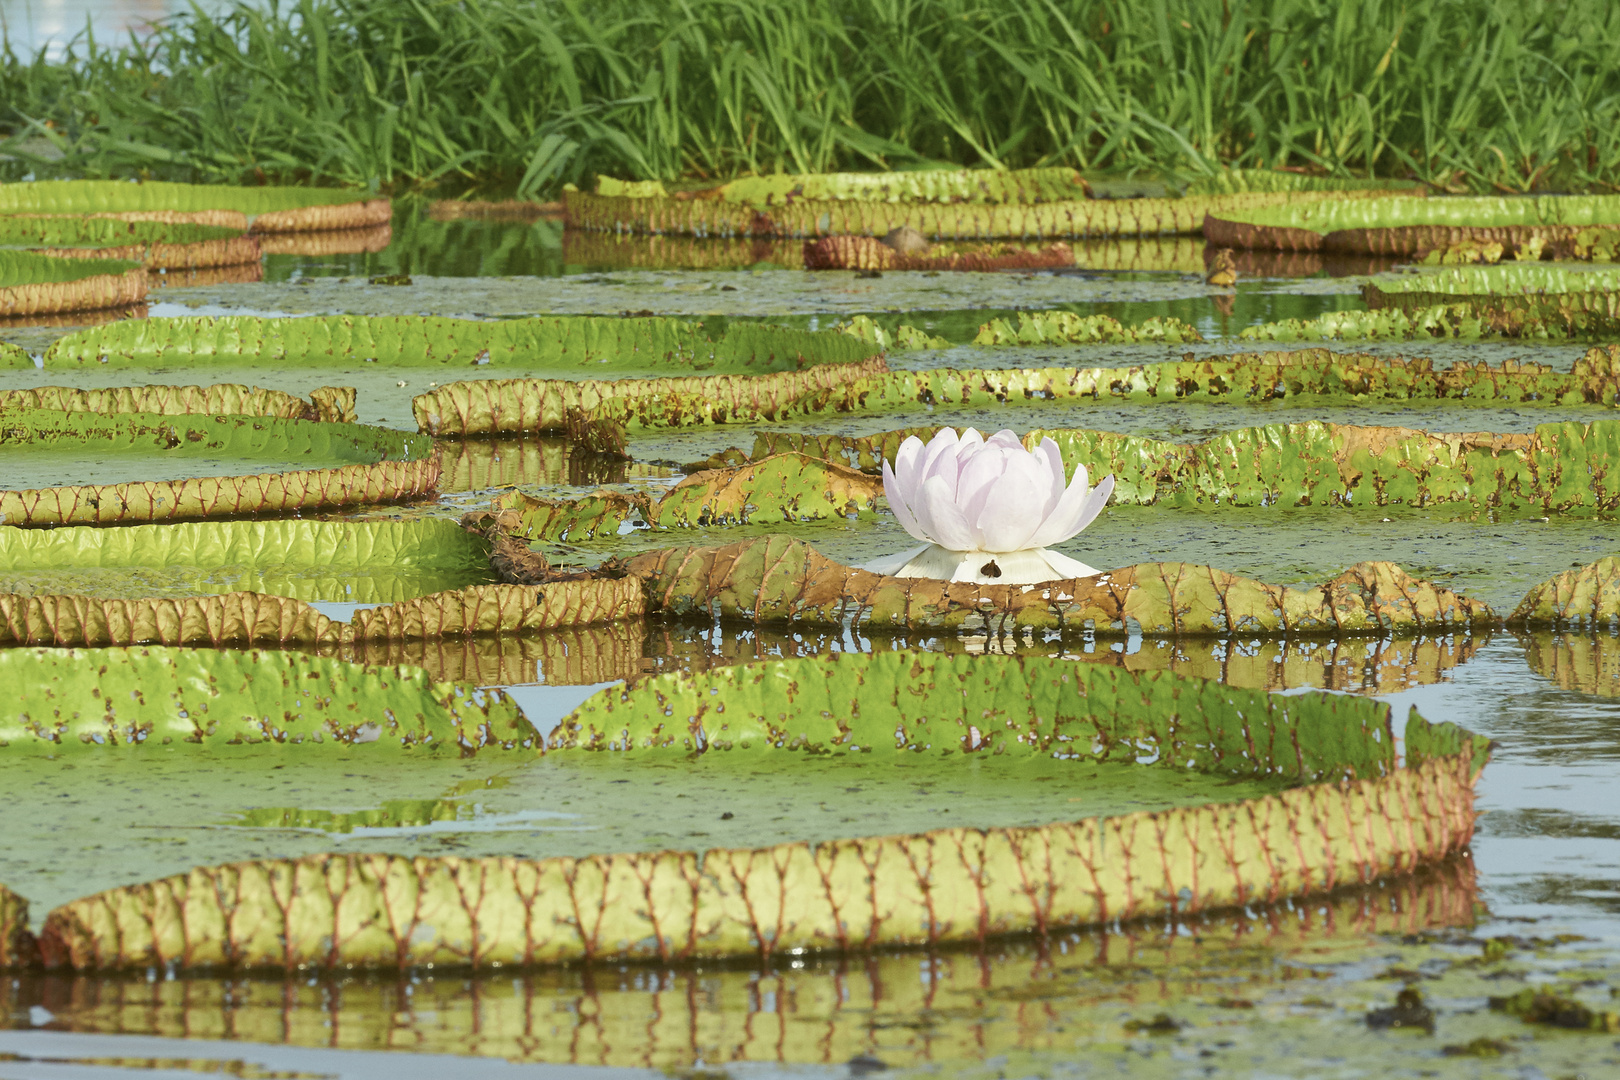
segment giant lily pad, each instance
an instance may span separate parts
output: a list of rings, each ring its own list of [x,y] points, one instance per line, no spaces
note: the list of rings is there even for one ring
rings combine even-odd
[[[301,600],[250,592],[171,598],[94,598],[72,595],[23,595],[0,593],[0,644],[102,647],[150,644],[210,646],[349,647],[359,643],[393,643],[529,632],[639,618],[646,610],[640,580],[622,578],[557,582],[536,588],[511,585],[472,586],[355,611],[348,624],[336,622]]]
[[[429,439],[380,428],[262,417],[224,416],[164,416],[136,413],[101,416],[89,413],[19,410],[0,414],[0,451],[6,458],[7,480],[18,488],[0,493],[0,523],[15,525],[76,524],[188,519],[408,500],[431,493],[440,469]],[[130,473],[148,477],[163,470],[153,458],[167,462],[171,479],[124,480]],[[242,467],[274,464],[288,471],[229,475]]]
[[[970,954],[895,952],[873,954],[856,964],[804,955],[761,973],[752,965],[659,968],[612,979],[587,969],[437,978],[344,980],[341,995],[319,978],[133,979],[122,973],[84,974],[38,981],[57,1025],[75,1033],[193,1038],[200,1032],[229,1032],[237,1044],[216,1052],[265,1063],[284,1044],[328,1052],[334,1029],[341,1033],[346,1068],[373,1058],[384,1071],[398,1061],[402,1042],[414,1053],[494,1058],[503,1072],[515,1062],[681,1072],[697,1061],[819,1067],[854,1059],[972,1078],[1043,1051],[1068,1063],[1111,1059],[1126,1034],[1121,1016],[1145,1007],[1138,986],[1152,986],[1151,1008],[1166,1002],[1180,1015],[1190,1004],[1226,1021],[1252,997],[1275,1002],[1311,997],[1317,982],[1300,979],[1301,962],[1323,965],[1363,959],[1367,942],[1444,937],[1476,927],[1479,892],[1472,860],[1458,858],[1420,872],[1312,899],[1309,905],[1280,904],[1209,913],[1158,926],[1134,924],[1053,935],[1044,941],[1002,940]],[[1205,1034],[1218,1051],[1247,1038],[1256,1052],[1275,1035],[1228,1022]],[[433,803],[400,801],[376,816],[393,821],[434,812]],[[924,1038],[913,1037],[917,1018],[939,1018],[949,1002],[949,1022],[931,1023]],[[1212,989],[1241,986],[1245,998],[1208,1000]],[[535,1023],[554,1012],[589,1022]],[[12,999],[17,1012],[34,1002],[24,991]],[[1084,957],[1085,963],[1054,965],[1053,956]],[[1395,1039],[1393,1053],[1408,1055],[1407,1039]],[[291,1072],[301,1062],[287,1054],[280,1061]],[[1284,1059],[1294,1047],[1286,1041],[1273,1050]]]
[[[1612,627],[1620,622],[1620,557],[1610,556],[1584,566],[1564,572],[1530,590],[1507,620],[1511,624],[1565,628],[1585,628]]]
[[[146,746],[192,744],[200,749],[233,746],[279,749],[298,746],[310,751],[374,743],[366,752],[461,756],[486,748],[539,750],[539,737],[513,704],[497,690],[474,693],[469,686],[432,683],[419,668],[371,668],[294,652],[193,650],[147,647],[131,649],[69,649],[17,648],[0,650],[0,668],[10,693],[0,716],[0,754],[139,753]]]
[[[524,859],[440,859],[355,855],[236,863],[72,901],[46,917],[40,952],[47,965],[85,969],[131,967],[373,967],[531,965],[589,960],[759,958],[797,950],[862,951],[889,946],[984,941],[988,936],[1174,915],[1317,892],[1415,868],[1465,846],[1473,832],[1472,786],[1490,751],[1487,743],[1452,725],[1433,726],[1414,712],[1406,725],[1406,766],[1397,763],[1388,706],[1338,695],[1270,696],[1172,676],[1140,676],[1056,661],[898,654],[773,663],[651,680],[631,690],[610,689],[588,702],[552,736],[552,752],[617,751],[631,757],[713,755],[742,762],[810,754],[904,760],[920,752],[970,762],[979,754],[1089,762],[1280,783],[1286,789],[1239,802],[1093,817],[1071,823],[780,844],[765,848]]]
[[[697,322],[657,318],[548,317],[494,322],[434,317],[324,317],[283,319],[230,316],[129,321],[93,328],[60,339],[43,356],[46,367],[93,363],[115,366],[153,366],[208,363],[293,367],[365,362],[393,366],[443,366],[572,371],[587,375],[628,370],[656,370],[673,367],[689,370],[746,373],[790,372],[808,365],[866,360],[878,352],[846,337],[748,324],[731,327],[716,340]]]
[[[0,250],[0,317],[41,315],[119,307],[140,303],[146,297],[147,277],[139,262],[110,259],[62,259],[40,254]]]
[[[1362,562],[1326,584],[1302,589],[1269,585],[1209,567],[1172,563],[1146,564],[1110,571],[1094,578],[1033,586],[976,585],[927,579],[889,577],[841,565],[794,537],[770,536],[718,547],[679,547],[639,555],[629,561],[632,572],[646,578],[650,608],[675,616],[738,619],[755,622],[820,626],[868,625],[882,629],[967,628],[996,633],[1024,627],[1172,635],[1318,633],[1328,634],[1397,633],[1494,626],[1496,619],[1487,605],[1413,578],[1391,563]]]
[[[443,520],[353,522],[288,519],[284,520],[183,522],[117,528],[63,527],[48,530],[0,529],[0,587],[17,596],[75,596],[86,600],[180,598],[247,590],[308,600],[367,603],[399,601],[490,582],[488,543]]]
[[[1092,477],[1115,475],[1114,505],[1378,508],[1397,505],[1426,507],[1457,503],[1490,508],[1545,511],[1602,510],[1620,507],[1620,420],[1539,425],[1532,434],[1432,433],[1403,428],[1311,423],[1266,425],[1227,432],[1202,443],[1185,444],[1102,431],[1037,429],[1024,437],[1030,446],[1048,436],[1056,442],[1069,472],[1084,464]],[[730,505],[748,505],[747,487],[759,486],[761,508],[780,502],[759,470],[768,461],[776,472],[793,472],[793,458],[803,461],[798,481],[784,477],[780,483],[796,494],[830,490],[831,476],[813,464],[818,459],[875,471],[881,458],[892,459],[905,437],[932,435],[936,429],[923,427],[858,438],[763,433],[757,440],[754,459],[727,472]],[[693,475],[683,487],[722,483],[719,472]],[[706,520],[717,523],[743,518],[714,512]],[[659,524],[661,511],[654,507],[646,520]],[[848,498],[834,497],[835,506],[848,504]]]
[[[309,231],[360,227],[388,223],[392,214],[389,200],[350,190],[276,186],[238,187],[147,181],[136,185],[118,181],[70,180],[0,184],[0,213],[105,216],[133,220],[208,224],[264,232]]]
[[[727,238],[741,236],[814,237],[849,235],[882,236],[897,228],[912,227],[932,239],[1035,239],[1103,237],[1200,232],[1207,214],[1225,215],[1281,204],[1335,202],[1389,195],[1387,190],[1248,191],[1166,198],[1105,200],[1075,199],[1035,202],[949,202],[889,201],[885,198],[795,198],[766,204],[664,195],[660,186],[609,186],[593,194],[564,189],[564,203],[570,227],[592,230]]]
[[[25,246],[41,254],[57,258],[106,259],[134,260],[149,269],[184,269],[256,263],[261,255],[259,240],[238,230],[219,226],[91,218],[12,215],[0,214],[0,246]]]
[[[295,419],[335,423],[355,422],[355,388],[321,387],[311,391],[308,401],[283,391],[233,384],[214,384],[207,387],[159,385],[86,389],[53,386],[0,391],[0,415],[22,410],[95,413],[104,416],[116,414],[142,414],[172,416],[199,414]],[[8,355],[0,345],[0,367],[7,366],[10,355],[18,366],[31,363],[22,349]]]
[[[1430,199],[1333,200],[1235,210],[1212,209],[1203,229],[1207,240],[1216,246],[1238,248],[1259,247],[1410,256],[1467,242],[1496,241],[1511,251],[1533,241],[1550,249],[1573,246],[1578,234],[1595,226],[1620,228],[1620,196],[1548,197],[1495,197]]]
[[[571,414],[606,420],[629,427],[673,427],[778,418],[854,407],[863,396],[853,388],[870,378],[887,372],[887,362],[881,356],[766,375],[747,375],[608,380],[584,382],[532,379],[450,382],[413,399],[413,412],[421,430],[438,435],[473,435],[566,430]],[[851,335],[832,333],[824,336],[846,340],[853,351],[871,351]]]
[[[1394,314],[1432,310],[1437,304],[1465,310],[1494,329],[1526,336],[1570,334],[1610,334],[1620,327],[1620,272],[1575,272],[1567,269],[1532,266],[1462,268],[1401,278],[1378,278],[1362,289],[1369,307],[1387,317],[1391,314],[1380,309],[1396,309]]]
[[[570,412],[612,420],[633,428],[663,428],[947,406],[974,408],[1106,400],[1139,403],[1194,401],[1271,402],[1302,398],[1331,402],[1448,400],[1464,404],[1509,402],[1540,407],[1562,404],[1615,404],[1620,398],[1620,360],[1608,348],[1592,349],[1566,373],[1532,362],[1462,362],[1437,370],[1432,360],[1379,357],[1314,348],[1113,367],[891,370],[881,361],[752,379],[712,378],[601,381],[588,386],[556,380],[513,380],[447,384],[414,400],[417,422],[427,432],[465,435],[566,429]]]

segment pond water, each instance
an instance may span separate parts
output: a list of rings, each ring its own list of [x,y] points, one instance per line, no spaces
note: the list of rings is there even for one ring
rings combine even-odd
[[[202,977],[157,970],[109,976],[0,976],[0,1080],[156,1077],[613,1077],[917,1076],[1620,1077],[1620,1035],[1535,1028],[1487,1007],[1488,998],[1546,984],[1595,1008],[1620,1008],[1620,639],[1613,635],[1487,632],[1424,637],[1165,640],[1139,636],[831,633],[659,621],[503,639],[364,646],[347,655],[508,689],[536,727],[547,731],[589,695],[628,677],[830,652],[918,649],[1052,656],[1134,670],[1169,670],[1287,694],[1329,689],[1462,724],[1498,742],[1479,786],[1480,827],[1470,855],[1419,874],[1321,898],[1171,924],[1121,925],[963,951],[669,968],[633,965],[484,975]],[[329,851],[522,856],[735,845],[972,825],[1028,823],[1251,794],[1264,785],[1076,762],[758,759],[480,756],[456,763],[376,763],[359,748],[330,759],[184,755],[0,761],[0,881],[31,900],[35,922],[62,900],[208,863]],[[354,237],[348,250],[270,255],[262,281],[169,286],[154,295],[151,314],[349,312],[478,315],[640,311],[822,327],[859,312],[946,336],[950,349],[894,356],[896,367],[1118,365],[1223,353],[1241,325],[1357,307],[1359,279],[1342,267],[1296,266],[1310,277],[1246,277],[1228,312],[1199,278],[1197,248],[1087,248],[1083,275],[886,275],[876,281],[753,264],[726,270],[613,265],[596,248],[571,246],[553,223],[438,222],[406,203],[386,244]],[[1501,514],[1462,508],[1179,509],[1115,506],[1064,551],[1100,566],[1180,559],[1288,585],[1325,581],[1361,559],[1386,559],[1507,613],[1530,585],[1620,548],[1612,516]],[[1548,420],[1607,418],[1601,407],[1322,406],[1301,400],[1272,406],[1108,403],[903,412],[776,425],[781,429],[859,435],[920,423],[1096,428],[1187,441],[1265,422],[1327,420],[1461,431],[1525,432]],[[536,495],[578,495],[604,484],[657,492],[680,479],[675,465],[753,441],[754,424],[634,437],[631,464],[576,459],[559,439],[447,444],[445,495],[437,504],[348,515],[368,519],[458,516],[509,484]],[[259,565],[235,567],[12,568],[0,572],[7,591],[182,596],[249,588],[321,602],[328,615],[488,579],[464,569],[366,567],[360,574]],[[411,430],[410,396],[463,372],[207,367],[6,370],[0,388],[238,381],[304,394],[321,384],[358,386],[361,420]],[[967,345],[981,321],[1020,310],[1054,307],[1131,319],[1169,314],[1196,324],[1213,345],[983,349]],[[831,557],[853,564],[910,545],[890,515],[792,528]],[[548,548],[562,562],[687,543],[726,543],[771,528],[651,530]],[[1368,347],[1437,362],[1527,357],[1568,370],[1581,346],[1498,343]],[[1409,984],[1437,1011],[1434,1033],[1368,1025]],[[10,325],[0,335],[38,352],[71,327]],[[412,285],[370,285],[377,274],[411,274]]]

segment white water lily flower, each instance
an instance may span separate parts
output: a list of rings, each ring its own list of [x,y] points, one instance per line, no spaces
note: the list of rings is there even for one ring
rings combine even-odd
[[[866,565],[866,570],[895,576],[936,578],[959,582],[1029,584],[1097,575],[1100,571],[1047,548],[1076,536],[1098,516],[1113,491],[1112,474],[1090,489],[1087,469],[1080,464],[1068,484],[1057,444],[1045,437],[1033,452],[1025,449],[1016,434],[1006,429],[987,439],[970,427],[960,434],[947,427],[926,444],[914,436],[900,446],[893,465],[883,462],[884,489],[891,510],[908,533],[925,545]]]

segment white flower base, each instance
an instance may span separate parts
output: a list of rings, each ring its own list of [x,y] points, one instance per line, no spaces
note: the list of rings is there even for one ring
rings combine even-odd
[[[1011,552],[953,551],[934,544],[928,544],[870,562],[862,568],[874,573],[905,578],[926,578],[966,583],[1017,585],[1031,585],[1094,576],[1103,572],[1051,549],[1027,549]]]

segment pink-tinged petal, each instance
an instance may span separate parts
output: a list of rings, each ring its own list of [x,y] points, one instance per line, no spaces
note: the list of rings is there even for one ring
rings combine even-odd
[[[914,509],[919,522],[925,532],[934,542],[947,549],[961,551],[973,549],[973,536],[966,519],[956,502],[947,481],[941,476],[931,476],[924,482],[920,502]]]
[[[1085,529],[1103,509],[1114,487],[1114,477],[1110,474],[1091,491],[1087,492],[1084,466],[1076,469],[1076,479],[1064,493],[1058,504],[1033,532],[1029,541],[1030,547],[1045,548],[1069,539]]]
[[[894,474],[903,492],[913,491],[917,480],[917,474],[926,446],[919,437],[911,436],[902,442],[895,456],[894,463]]]
[[[1052,476],[1053,485],[1051,489],[1053,496],[1052,502],[1054,506],[1066,487],[1065,468],[1059,448],[1053,439],[1044,436],[1034,453],[1044,458]]]
[[[891,511],[904,530],[914,538],[925,542],[929,540],[922,530],[904,495],[904,491],[889,463],[884,461],[882,471],[884,491]]]
[[[962,509],[965,519],[971,523],[976,521],[992,491],[1000,481],[1006,470],[1006,455],[1001,449],[985,446],[964,463],[956,494],[957,505]]]
[[[1019,437],[1009,429],[1003,429],[992,436],[986,441],[987,445],[1000,446],[1007,449],[1015,449],[1027,453]]]
[[[976,537],[982,550],[993,552],[1017,551],[1030,546],[1029,539],[1041,521],[1035,508],[1043,493],[1045,474],[1026,456],[1021,467],[1010,468],[993,488],[978,518],[974,521]]]
[[[1021,515],[1029,519],[1031,531],[1044,521],[1060,500],[1064,490],[1060,483],[1055,485],[1049,459],[1043,453],[1020,450],[1010,453],[1006,471],[1009,475],[1016,473],[1024,477],[1038,494]]]
[[[912,480],[912,505],[915,510],[919,493],[929,477],[935,475],[946,475],[954,491],[958,470],[957,461],[962,449],[961,444],[954,429],[947,428],[940,431],[927,445],[918,464],[918,468]]]

